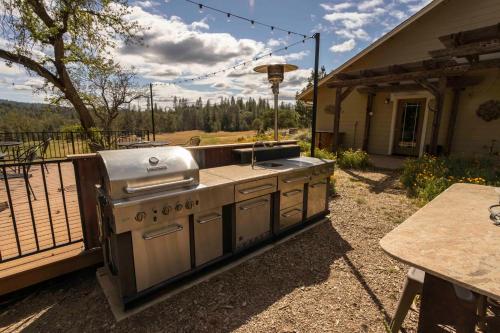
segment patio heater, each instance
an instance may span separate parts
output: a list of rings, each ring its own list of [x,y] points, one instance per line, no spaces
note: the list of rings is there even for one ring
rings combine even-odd
[[[271,84],[272,91],[274,95],[274,107],[275,111],[274,132],[274,140],[278,142],[278,107],[279,85],[283,81],[285,72],[289,72],[298,69],[298,67],[294,65],[288,64],[269,64],[255,67],[253,71],[260,73],[268,73],[268,80]]]

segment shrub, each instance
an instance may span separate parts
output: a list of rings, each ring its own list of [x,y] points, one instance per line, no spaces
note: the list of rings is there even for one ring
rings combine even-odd
[[[400,180],[410,195],[416,197],[424,203],[430,201],[454,183],[471,183],[475,184],[500,186],[500,173],[495,167],[494,160],[487,158],[479,158],[471,159],[455,157],[449,158],[442,157],[438,158],[426,155],[424,157],[416,159],[409,159],[405,162],[402,174]]]
[[[348,150],[343,151],[338,154],[337,163],[341,168],[350,169],[365,169],[370,166],[369,156],[365,151],[359,150],[348,149]]]

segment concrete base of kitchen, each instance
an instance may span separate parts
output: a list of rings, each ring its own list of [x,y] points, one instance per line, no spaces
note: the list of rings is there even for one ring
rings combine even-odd
[[[329,220],[325,217],[297,231],[274,242],[249,253],[228,264],[199,276],[186,283],[183,283],[168,291],[160,294],[152,299],[128,310],[124,309],[122,300],[109,275],[103,267],[97,269],[96,274],[97,280],[103,291],[110,306],[112,312],[117,322],[121,321],[131,316],[139,313],[154,305],[164,301],[179,293],[203,282],[209,280],[222,273],[232,269],[243,263],[248,261],[301,234]]]

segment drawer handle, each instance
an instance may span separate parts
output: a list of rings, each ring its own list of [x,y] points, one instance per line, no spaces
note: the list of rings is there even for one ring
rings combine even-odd
[[[146,240],[150,240],[159,237],[174,233],[183,230],[182,226],[178,224],[173,224],[175,225],[170,225],[163,229],[158,230],[143,234],[143,239]]]
[[[147,191],[156,190],[165,190],[173,189],[178,187],[190,185],[194,182],[194,177],[189,177],[191,178],[186,179],[169,182],[164,183],[160,184],[149,185],[137,187],[129,187],[129,186],[124,188],[124,191],[129,194],[133,194]]]
[[[283,182],[288,184],[289,183],[297,182],[302,181],[308,180],[309,178],[309,176],[302,176],[300,177],[292,178],[284,180]]]
[[[295,190],[287,191],[289,192],[285,192],[282,194],[286,197],[289,197],[302,193],[302,190],[296,189]]]
[[[310,187],[314,188],[319,186],[327,184],[326,183],[326,181],[322,181],[314,184],[311,184]]]
[[[221,214],[215,213],[213,214],[207,215],[199,218],[197,221],[200,224],[204,224],[212,221],[219,220],[222,216]]]
[[[274,184],[265,184],[263,185],[251,188],[239,190],[240,193],[243,194],[249,194],[257,192],[264,190],[273,188],[274,186]]]
[[[287,218],[298,214],[299,213],[303,212],[302,211],[301,209],[296,208],[292,210],[282,214],[282,218],[283,217]]]
[[[257,201],[244,206],[240,206],[240,210],[247,210],[262,206],[268,203],[268,199],[263,199],[258,201]]]

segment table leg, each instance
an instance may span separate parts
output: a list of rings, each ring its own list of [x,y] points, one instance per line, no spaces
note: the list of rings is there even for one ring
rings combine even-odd
[[[455,327],[457,333],[473,333],[475,329],[475,325],[477,321],[476,310],[476,302],[467,302],[459,299],[456,295],[453,286],[453,284],[430,274],[426,273],[421,300],[419,319],[418,333],[438,333],[446,332],[438,325],[449,325]]]

